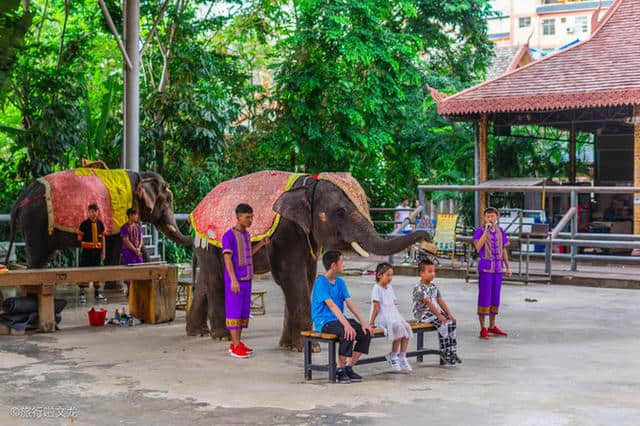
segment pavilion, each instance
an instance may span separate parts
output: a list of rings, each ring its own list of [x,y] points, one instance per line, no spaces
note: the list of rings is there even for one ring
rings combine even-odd
[[[616,0],[601,20],[597,21],[598,13],[594,13],[590,38],[557,53],[507,72],[497,77],[453,95],[446,95],[430,87],[432,97],[436,100],[439,114],[453,121],[475,122],[476,126],[476,147],[475,170],[476,185],[488,180],[488,133],[491,126],[494,134],[509,135],[512,125],[535,125],[558,128],[569,132],[569,157],[568,174],[570,183],[576,182],[576,132],[587,132],[594,135],[595,148],[595,185],[626,186],[640,187],[640,74],[640,0]],[[629,233],[640,234],[640,194],[628,195],[628,211],[633,197],[633,214],[629,213]],[[476,207],[477,213],[487,205],[487,194],[480,194]]]

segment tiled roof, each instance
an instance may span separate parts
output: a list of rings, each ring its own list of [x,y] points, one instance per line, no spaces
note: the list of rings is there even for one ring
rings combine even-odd
[[[609,10],[596,30],[590,38],[576,45],[454,95],[438,100],[438,112],[443,115],[461,115],[483,113],[588,108],[640,104],[640,0],[617,0]]]
[[[506,72],[514,58],[520,49],[518,46],[510,46],[508,47],[494,47],[493,51],[494,53],[494,57],[492,61],[487,70],[487,79],[492,79]]]

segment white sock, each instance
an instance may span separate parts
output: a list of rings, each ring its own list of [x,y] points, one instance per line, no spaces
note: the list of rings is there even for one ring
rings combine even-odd
[[[408,358],[406,356],[407,353],[405,352],[400,352],[400,354],[399,352],[400,358],[404,358],[404,359]]]
[[[394,359],[398,359],[398,352],[392,352],[392,354],[391,358]]]

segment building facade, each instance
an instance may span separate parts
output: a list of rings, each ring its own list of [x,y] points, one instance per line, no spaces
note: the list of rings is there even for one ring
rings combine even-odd
[[[592,16],[598,9],[600,19],[611,4],[612,0],[593,1],[559,0],[492,0],[491,4],[496,15],[488,19],[488,36],[499,47],[520,46],[528,43],[530,47],[542,50],[553,50],[575,41],[587,39],[591,32]]]

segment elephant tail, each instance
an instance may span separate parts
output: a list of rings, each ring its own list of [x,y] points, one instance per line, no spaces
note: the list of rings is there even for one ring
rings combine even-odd
[[[7,265],[9,264],[9,260],[14,243],[17,224],[18,203],[16,203],[12,208],[10,215],[10,225],[9,244],[4,264]]]
[[[197,259],[195,247],[194,247],[193,251],[192,260],[192,291],[194,295],[195,293],[196,276],[197,270]]]

